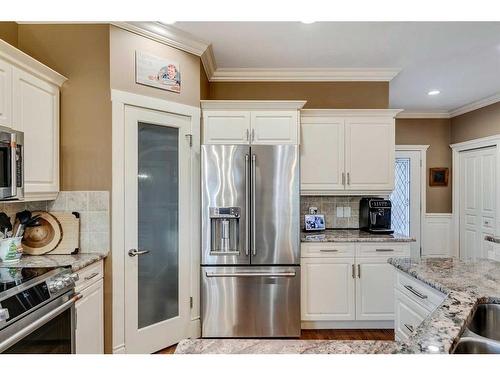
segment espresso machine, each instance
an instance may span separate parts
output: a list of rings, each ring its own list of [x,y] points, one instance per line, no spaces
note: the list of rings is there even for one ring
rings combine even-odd
[[[391,228],[391,212],[392,204],[390,200],[381,198],[362,198],[360,202],[359,221],[360,230],[361,229],[370,233],[383,234],[391,234],[394,232]]]

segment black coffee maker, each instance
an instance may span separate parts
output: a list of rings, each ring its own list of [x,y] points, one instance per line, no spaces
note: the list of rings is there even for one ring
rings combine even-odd
[[[362,198],[360,202],[359,221],[360,229],[371,233],[382,234],[390,234],[394,232],[391,228],[391,209],[392,205],[390,200],[379,198]]]

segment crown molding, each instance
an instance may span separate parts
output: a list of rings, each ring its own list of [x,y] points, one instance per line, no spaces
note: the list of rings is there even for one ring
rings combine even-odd
[[[257,109],[262,110],[301,110],[306,103],[306,100],[200,100],[202,110],[206,110],[255,110]]]
[[[400,113],[399,113],[396,118],[401,119],[449,119],[450,117],[450,113],[446,111],[442,112],[427,112],[413,111],[415,112],[409,111],[404,111]]]
[[[241,68],[217,68],[214,72],[210,79],[211,82],[240,82],[244,81],[257,82],[272,82],[285,81],[290,82],[339,81],[391,81],[400,71],[399,69],[385,68],[307,68],[300,69],[280,68],[259,69]]]
[[[111,25],[134,33],[178,49],[201,57],[209,47],[210,43],[194,36],[194,35],[171,26],[160,22],[111,22]]]
[[[455,117],[475,110],[500,102],[500,93],[491,96],[471,103],[460,107],[450,111],[450,117]]]
[[[209,81],[214,74],[214,73],[217,69],[215,58],[213,51],[212,45],[210,44],[202,55],[200,56],[203,67],[205,71],[207,77]]]
[[[402,109],[302,109],[301,112],[301,118],[309,117],[342,116],[371,117],[396,117],[398,113],[402,112]]]

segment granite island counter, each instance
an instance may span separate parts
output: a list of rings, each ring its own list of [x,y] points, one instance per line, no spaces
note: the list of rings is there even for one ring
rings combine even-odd
[[[301,242],[351,242],[355,243],[360,242],[415,242],[414,238],[402,235],[396,233],[392,234],[375,234],[357,229],[329,229],[319,232],[309,232],[301,231]]]
[[[179,354],[265,354],[345,354],[354,353],[361,354],[448,353],[460,335],[469,317],[478,303],[491,302],[500,303],[500,262],[488,260],[481,260],[471,263],[452,258],[430,258],[418,260],[407,258],[390,258],[389,263],[403,272],[446,294],[444,302],[426,318],[407,340],[399,342],[395,341],[306,340],[286,339],[193,339],[180,341],[176,351]]]

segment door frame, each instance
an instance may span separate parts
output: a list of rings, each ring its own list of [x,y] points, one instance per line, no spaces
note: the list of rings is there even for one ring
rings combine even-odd
[[[111,203],[112,209],[111,220],[112,288],[112,305],[111,310],[112,318],[112,336],[111,341],[112,353],[126,353],[125,338],[125,261],[126,251],[124,243],[125,216],[125,140],[125,106],[132,106],[190,117],[191,131],[191,183],[190,196],[192,204],[189,219],[192,234],[189,239],[190,284],[189,289],[192,298],[190,332],[190,337],[199,337],[201,332],[200,325],[199,289],[200,241],[200,172],[200,108],[165,100],[112,89],[111,91],[112,109],[112,184]]]
[[[459,258],[460,256],[460,171],[461,167],[460,162],[460,152],[469,151],[476,149],[494,146],[496,149],[497,162],[496,169],[496,211],[495,236],[500,236],[500,150],[500,134],[491,136],[475,139],[450,145],[452,152],[452,232],[452,256]]]
[[[420,153],[420,215],[420,256],[422,255],[425,236],[425,226],[426,204],[427,183],[426,172],[426,156],[427,150],[430,145],[396,145],[396,151],[416,151]]]

